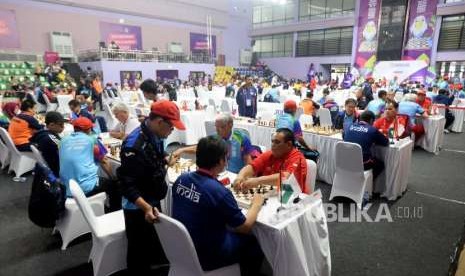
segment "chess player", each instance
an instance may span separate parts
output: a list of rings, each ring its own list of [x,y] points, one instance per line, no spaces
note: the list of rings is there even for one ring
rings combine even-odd
[[[234,173],[238,173],[244,166],[252,162],[252,155],[258,155],[251,143],[247,134],[239,130],[233,130],[234,118],[228,113],[222,113],[215,119],[215,126],[217,134],[220,137],[227,143],[229,151],[228,158],[227,170]],[[181,148],[176,151],[172,154],[177,157],[186,153],[195,154],[197,145]]]
[[[185,131],[185,127],[180,118],[180,112],[175,103],[163,100],[152,103],[150,115],[132,132],[126,138],[123,142],[120,155],[121,165],[117,170],[118,177],[121,182],[123,198],[123,209],[128,243],[127,264],[130,275],[150,275],[152,265],[167,264],[166,258],[152,223],[157,219],[160,208],[160,201],[165,197],[168,188],[165,181],[166,173],[166,165],[173,165],[177,158],[172,158],[165,152],[162,139],[167,138],[175,128]]]
[[[126,104],[122,103],[123,102],[119,102],[112,106],[112,112],[118,121],[118,122],[114,129],[110,132],[110,136],[117,139],[124,139],[128,135],[135,129],[140,125],[140,122],[129,114],[129,109]]]
[[[9,125],[8,131],[11,138],[17,149],[22,152],[31,151],[29,139],[38,131],[42,129],[43,127],[34,116],[35,114],[34,108],[35,102],[28,100],[24,100],[21,104],[20,109],[21,113],[12,118]]]
[[[356,112],[356,107],[357,103],[355,99],[350,98],[345,101],[345,107],[344,111],[340,111],[338,114],[335,119],[334,126],[335,129],[341,129],[345,130],[346,129],[351,125],[359,120],[359,117]]]
[[[375,119],[373,112],[367,110],[363,112],[360,116],[360,121],[352,124],[345,132],[344,137],[344,141],[359,144],[362,149],[364,170],[373,169],[373,177],[374,179],[383,171],[384,167],[384,163],[372,156],[371,149],[373,145],[385,146],[389,146],[389,141],[379,130],[372,126]]]
[[[172,217],[183,223],[186,227],[192,239],[203,270],[207,271],[234,264],[239,262],[241,270],[241,275],[259,275],[259,271],[263,258],[263,254],[254,236],[249,235],[264,201],[263,195],[255,194],[246,216],[244,216],[232,193],[217,180],[217,175],[224,171],[228,162],[228,146],[226,141],[217,136],[201,138],[197,146],[196,161],[199,170],[183,174],[176,180],[172,188],[173,199],[172,208]]]
[[[64,124],[66,121],[63,116],[60,112],[50,111],[45,116],[45,121],[46,127],[43,129],[36,132],[30,139],[31,143],[35,145],[39,150],[48,166],[57,177],[59,176],[59,144],[61,139],[59,134],[63,132],[64,128]]]
[[[291,174],[295,174],[294,175],[303,193],[311,193],[310,188],[306,186],[307,172],[307,164],[303,154],[294,147],[295,142],[294,135],[288,128],[281,128],[276,130],[272,138],[272,145],[271,150],[266,152],[261,155],[250,164],[245,166],[239,173],[234,182],[235,188],[245,190],[264,184],[273,185],[278,185],[280,174],[281,173],[283,177],[287,177]]]
[[[384,135],[389,138],[389,130],[392,129],[394,138],[404,138],[409,136],[408,121],[408,116],[398,116],[398,106],[399,106],[397,102],[391,100],[387,100],[385,109],[384,116],[376,120],[373,125],[376,128]]]
[[[87,117],[80,117],[73,121],[74,132],[61,140],[59,148],[59,158],[60,178],[66,187],[66,196],[72,197],[69,187],[69,182],[72,178],[78,183],[86,196],[91,196],[105,191],[109,195],[110,203],[110,210],[116,210],[121,208],[121,197],[118,192],[114,182],[107,178],[99,177],[99,165],[108,176],[112,177],[111,167],[107,159],[103,145],[92,134],[93,123]]]

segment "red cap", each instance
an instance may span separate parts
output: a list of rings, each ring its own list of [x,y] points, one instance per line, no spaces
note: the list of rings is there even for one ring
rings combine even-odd
[[[180,130],[184,130],[186,129],[183,123],[180,119],[180,113],[179,109],[176,105],[176,104],[170,101],[166,100],[159,100],[161,101],[154,102],[151,106],[151,113],[155,114],[165,119],[170,121],[173,125],[175,127]]]
[[[284,104],[284,108],[285,110],[289,110],[296,111],[297,109],[297,105],[295,101],[293,100],[287,100]]]
[[[85,117],[80,117],[76,119],[72,122],[72,123],[75,129],[83,130],[85,131],[93,128],[93,124],[91,120]]]

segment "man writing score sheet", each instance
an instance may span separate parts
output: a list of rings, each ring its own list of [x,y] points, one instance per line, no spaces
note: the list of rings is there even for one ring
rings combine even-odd
[[[281,128],[276,130],[274,136],[273,134],[271,151],[267,151],[261,155],[250,164],[245,166],[239,173],[233,184],[236,189],[247,190],[262,185],[278,185],[280,176],[287,177],[293,173],[302,191],[308,194],[311,192],[309,187],[306,186],[307,172],[307,164],[303,155],[294,147],[295,141],[294,135],[288,128]]]

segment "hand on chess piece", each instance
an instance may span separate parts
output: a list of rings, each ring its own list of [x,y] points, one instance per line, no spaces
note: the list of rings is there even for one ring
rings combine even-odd
[[[265,199],[263,195],[261,194],[255,193],[257,194],[254,194],[252,201],[252,206],[260,206],[260,208],[263,204]]]
[[[177,162],[179,160],[180,156],[176,154],[172,154],[168,156],[167,159],[168,166],[170,167],[174,166]]]
[[[237,177],[234,181],[232,185],[232,187],[233,187],[235,191],[237,191],[241,190],[241,186],[244,180],[243,178]]]
[[[249,190],[249,189],[257,187],[260,183],[259,184],[258,178],[252,177],[253,178],[249,178],[242,182],[241,189],[244,190]]]

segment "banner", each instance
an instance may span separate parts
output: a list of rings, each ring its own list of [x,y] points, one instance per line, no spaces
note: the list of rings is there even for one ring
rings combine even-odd
[[[45,52],[43,57],[45,64],[51,64],[55,63],[55,62],[60,60],[59,54],[58,52],[46,51]]]
[[[142,81],[142,72],[140,71],[120,71],[120,79],[121,87],[127,89],[137,89]]]
[[[178,78],[179,72],[178,74],[178,70],[156,70],[156,79],[165,80],[173,80],[177,78]]]
[[[402,60],[420,60],[425,62],[428,68],[418,72],[411,77],[410,80],[430,83],[435,77],[435,71],[434,64],[431,64],[431,58],[434,34],[436,22],[436,13],[438,0],[411,0],[410,7],[408,24],[408,39],[405,45]]]
[[[20,42],[16,22],[15,12],[12,10],[4,10],[0,9],[0,48],[20,48]]]
[[[190,49],[192,53],[204,53],[208,52],[208,36],[205,34],[194,33],[190,33]],[[212,54],[215,58],[216,56],[216,36],[212,34],[211,39],[211,44]]]
[[[100,22],[100,27],[101,41],[105,42],[107,46],[113,41],[118,45],[121,50],[142,50],[142,45],[141,28],[138,26],[133,26],[114,23]]]
[[[364,78],[371,76],[377,59],[378,36],[381,4],[381,0],[366,0],[364,1],[360,1],[358,22],[357,27],[357,32],[355,54],[354,66],[357,71],[355,74]]]
[[[413,76],[425,70],[427,66],[425,62],[420,60],[412,60],[410,61],[405,60],[401,61],[382,61],[377,63],[374,69],[373,74],[373,78],[377,79],[381,79],[386,78],[387,80],[391,80],[397,77],[397,82],[400,83],[411,78]]]

